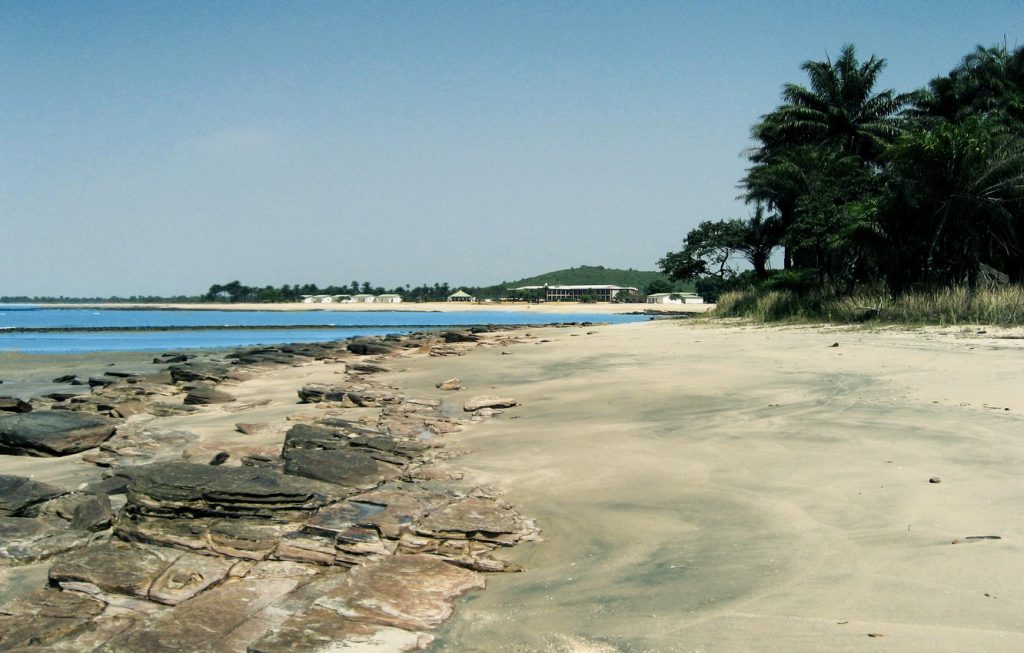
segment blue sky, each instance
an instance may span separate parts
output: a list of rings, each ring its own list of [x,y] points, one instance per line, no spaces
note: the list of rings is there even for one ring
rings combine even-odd
[[[854,43],[862,59],[874,54],[889,61],[881,86],[908,91],[949,70],[977,44],[1021,43],[1024,11],[1020,2],[960,2],[617,3],[607,2],[14,2],[0,1],[0,216],[5,241],[0,266],[0,295],[196,294],[234,278],[250,285],[367,281],[388,286],[410,283],[489,284],[580,264],[651,269],[700,220],[743,216],[749,209],[736,200],[750,125],[778,104],[782,83],[805,81],[798,65]]]

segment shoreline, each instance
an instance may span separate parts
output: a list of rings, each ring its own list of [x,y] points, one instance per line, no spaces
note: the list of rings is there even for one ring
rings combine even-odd
[[[1024,568],[1019,502],[1024,373],[1019,364],[1024,342],[996,329],[875,329],[803,325],[786,327],[650,321],[581,327],[524,327],[488,343],[454,345],[463,355],[429,356],[413,353],[393,359],[377,382],[423,402],[443,401],[452,416],[469,396],[486,393],[514,397],[521,405],[444,438],[454,459],[437,461],[437,475],[464,475],[464,487],[501,487],[505,499],[544,528],[544,545],[507,548],[500,558],[528,570],[523,574],[489,574],[487,590],[459,601],[453,616],[434,632],[433,653],[552,651],[560,653],[750,649],[786,651],[861,650],[867,642],[879,650],[1021,650],[1024,636],[1019,620],[1024,582],[1013,570]],[[338,380],[338,366],[324,362],[273,371],[226,389],[250,406],[238,415],[213,406],[201,414],[164,419],[167,426],[200,434],[192,454],[199,461],[225,450],[233,457],[279,442],[280,435],[245,436],[230,429],[235,420],[279,422],[296,411],[295,399],[258,406],[261,396],[294,397],[295,383]],[[62,470],[40,480],[72,479],[82,466],[50,458]],[[456,375],[466,389],[443,392],[435,384]],[[314,419],[330,412],[308,405],[300,411]]]
[[[36,506],[16,492],[1,503],[0,596],[3,613],[25,624],[1,639],[92,650],[95,645],[76,647],[68,632],[112,651],[145,650],[168,638],[189,649],[271,652],[373,642],[389,651],[419,650],[433,638],[430,633],[451,614],[453,598],[484,585],[483,575],[519,570],[493,551],[537,538],[537,527],[499,499],[499,491],[461,482],[461,473],[437,470],[436,462],[454,456],[443,445],[448,435],[501,414],[492,408],[454,413],[438,401],[405,394],[375,378],[425,355],[458,356],[472,348],[524,337],[527,327],[507,331],[480,329],[229,350],[188,356],[186,361],[161,361],[162,369],[109,370],[86,396],[33,401],[35,414],[72,417],[96,413],[125,418],[102,446],[55,458],[12,455],[12,415],[0,412],[4,473],[22,478],[30,492],[58,494]],[[55,519],[45,506],[83,503],[96,513],[108,497],[118,515],[91,530]],[[153,556],[174,561],[177,577],[199,579],[162,585],[171,568],[146,580],[141,598],[128,598],[138,591],[123,585],[125,572],[137,583],[151,570]],[[45,604],[84,601],[83,613],[62,615],[60,622],[27,619]],[[249,613],[247,592],[257,592],[273,613]],[[101,365],[102,356],[77,356],[79,364]],[[105,613],[116,611],[118,627],[110,633]],[[8,538],[31,526],[28,542]],[[338,602],[337,614],[312,601]],[[203,483],[217,484],[216,493],[206,494]],[[203,614],[216,605],[214,622]]]
[[[50,303],[33,305],[41,308],[62,309],[117,310],[199,310],[300,312],[304,311],[345,312],[524,312],[547,314],[584,314],[588,313],[605,314],[632,313],[649,311],[661,314],[698,314],[714,309],[714,304],[687,304],[676,305],[633,303],[626,304],[604,303],[556,302],[534,304],[517,302],[506,303],[494,302],[475,303],[465,302],[434,302],[385,304],[369,303],[347,304],[338,303],[326,304],[283,303],[277,304],[249,303],[155,304],[129,303],[112,303],[66,304]]]

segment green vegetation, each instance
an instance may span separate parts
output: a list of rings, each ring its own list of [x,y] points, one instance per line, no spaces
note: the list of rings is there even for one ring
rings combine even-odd
[[[504,282],[496,287],[511,288],[530,285],[591,285],[606,284],[637,288],[643,291],[651,282],[659,281],[669,285],[671,290],[692,291],[692,284],[674,282],[661,272],[617,269],[600,266],[580,266],[551,272],[511,282]]]
[[[460,289],[480,299],[498,299],[515,296],[522,300],[544,299],[544,292],[513,293],[508,289],[529,285],[586,285],[607,284],[638,288],[643,295],[658,292],[693,292],[694,282],[673,281],[660,272],[616,269],[599,266],[580,266],[490,286],[450,285],[446,283],[425,284],[414,287],[408,284],[390,289],[364,281],[353,280],[346,285],[286,284],[279,287],[269,286],[248,286],[236,280],[223,284],[213,284],[203,295],[167,297],[151,296],[74,298],[58,297],[0,297],[0,302],[13,303],[90,303],[113,302],[150,303],[208,303],[212,302],[235,303],[275,303],[299,301],[303,295],[398,294],[407,302],[445,301],[450,294]]]
[[[742,198],[753,206],[753,215],[747,219],[707,220],[687,234],[682,250],[668,253],[658,264],[674,280],[695,280],[698,292],[710,299],[720,298],[719,315],[744,315],[761,319],[897,320],[951,323],[975,322],[1024,323],[1020,302],[1024,280],[1024,47],[979,47],[946,75],[933,79],[926,88],[907,93],[875,88],[886,61],[872,56],[862,63],[848,44],[836,60],[807,61],[802,66],[810,85],[784,84],[781,105],[761,118],[751,132],[758,145],[747,152],[751,164],[741,182]],[[767,266],[775,251],[781,252],[782,270],[772,271]]]

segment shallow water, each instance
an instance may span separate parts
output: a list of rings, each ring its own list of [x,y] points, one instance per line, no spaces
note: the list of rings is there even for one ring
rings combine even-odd
[[[500,312],[334,311],[270,311],[63,309],[0,305],[0,351],[17,351],[27,353],[69,353],[99,351],[155,351],[179,349],[219,348],[304,342],[320,342],[441,328],[487,324],[543,324],[559,322],[596,322],[625,323],[650,319],[641,315],[562,314],[535,314],[519,311]],[[31,329],[27,332],[11,332],[19,329]],[[99,331],[95,329],[118,329],[114,331]]]

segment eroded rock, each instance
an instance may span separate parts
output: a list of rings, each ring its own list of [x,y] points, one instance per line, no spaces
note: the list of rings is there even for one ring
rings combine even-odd
[[[115,431],[115,423],[106,418],[74,412],[48,410],[0,416],[0,453],[35,456],[63,456],[94,448],[109,438]]]

